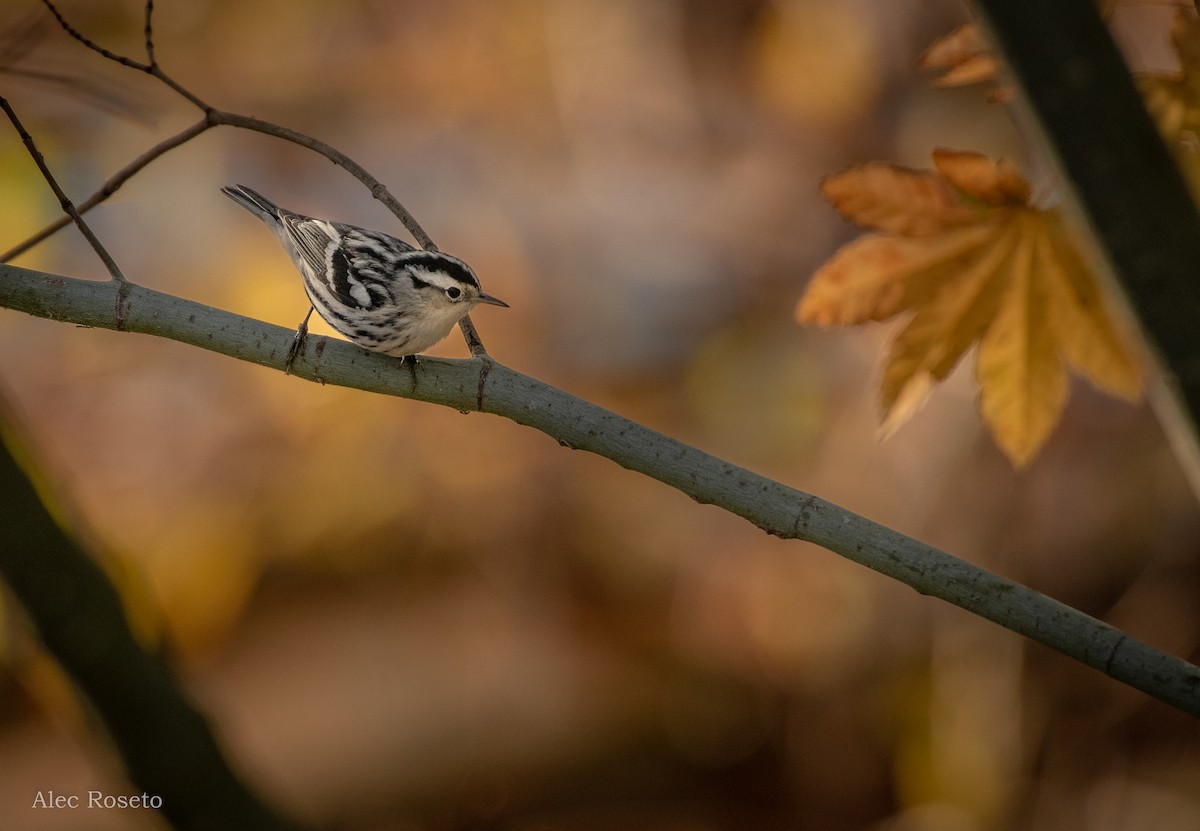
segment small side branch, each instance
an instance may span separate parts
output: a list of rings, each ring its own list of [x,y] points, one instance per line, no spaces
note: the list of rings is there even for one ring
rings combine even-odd
[[[213,125],[226,125],[254,131],[285,140],[314,151],[346,170],[369,189],[373,197],[384,204],[413,235],[420,246],[427,250],[438,250],[429,236],[415,218],[384,185],[357,162],[327,143],[294,130],[254,117],[214,110],[207,116]]]
[[[128,67],[149,73],[152,68],[150,64],[144,64],[106,49],[88,38],[71,25],[51,0],[42,0],[43,3],[64,31],[71,37],[89,49],[108,59]],[[147,17],[147,26],[149,21]]]
[[[184,144],[214,126],[210,121],[206,118],[152,147],[107,179],[97,191],[77,205],[77,211],[82,215],[107,200],[127,181],[151,163],[171,150]],[[26,252],[64,227],[72,221],[69,216],[64,216],[51,223],[30,237],[0,255],[0,262],[7,262]]]
[[[123,284],[127,282],[115,261],[86,223],[72,202],[59,185],[50,170],[43,156],[36,146],[32,137],[23,126],[7,99],[0,97],[0,106],[14,126],[38,168],[58,199],[63,210],[75,224],[97,254],[109,272],[113,280]]]
[[[85,36],[68,22],[52,0],[41,0],[66,33],[89,49],[108,59],[156,78],[204,113],[203,121],[153,147],[109,179],[100,189],[81,205],[80,215],[106,199],[127,180],[157,158],[188,141],[213,126],[226,125],[255,131],[288,141],[314,151],[346,170],[366,186],[374,198],[381,202],[395,215],[423,249],[433,251],[440,250],[415,218],[385,186],[362,166],[327,143],[285,127],[257,118],[219,110],[211,106],[163,71],[157,62],[153,38],[153,0],[146,0],[144,19],[144,40],[147,62],[142,63],[110,51]],[[0,262],[7,262],[61,229],[67,223],[63,220],[52,223],[26,240],[0,255]],[[460,329],[473,356],[485,357],[487,353],[480,337],[468,316],[460,322]]]
[[[152,22],[154,6],[152,0],[146,0],[144,22],[144,37],[145,49],[147,56],[148,66],[152,68],[157,67],[153,38],[153,27]]]

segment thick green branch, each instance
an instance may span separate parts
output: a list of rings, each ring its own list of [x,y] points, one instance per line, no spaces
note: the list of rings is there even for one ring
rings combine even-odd
[[[367,352],[343,341],[313,337],[292,373],[306,379],[425,401],[461,410],[489,412],[541,430],[564,445],[600,454],[627,468],[652,477],[704,503],[720,506],[776,536],[810,541],[900,581],[925,594],[939,597],[1031,638],[1194,715],[1200,715],[1200,669],[1130,637],[1108,625],[1034,591],[933,548],[830,503],[728,463],[499,364],[477,360],[457,361],[425,357],[414,373],[401,369],[398,360]],[[292,331],[133,285],[124,305],[124,330],[170,338],[282,371]],[[117,294],[114,284],[85,281],[0,265],[0,305],[43,317],[115,330]]]

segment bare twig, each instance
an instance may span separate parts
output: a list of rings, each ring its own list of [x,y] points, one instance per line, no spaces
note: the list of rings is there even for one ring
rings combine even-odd
[[[477,358],[487,356],[487,353],[473,323],[467,315],[462,318],[459,324],[472,356]]]
[[[153,76],[204,112],[206,127],[227,125],[255,131],[281,138],[321,154],[353,175],[369,189],[373,197],[383,203],[413,235],[417,242],[426,250],[437,250],[436,245],[412,215],[386,187],[363,167],[327,143],[287,128],[259,119],[216,109],[177,82],[159,67],[154,57],[152,26],[153,2],[148,0],[145,15],[145,40],[149,63],[143,63],[112,52],[86,37],[69,23],[51,0],[41,0],[67,34],[97,53],[122,65]],[[141,164],[112,187],[109,182],[96,194],[101,197],[95,204],[103,201],[105,191],[110,195],[120,184],[155,158],[204,131],[192,126],[192,135],[180,134],[158,145],[138,160]],[[12,251],[24,251],[35,242],[26,241]],[[39,241],[54,232],[48,228],[38,234]],[[1,260],[16,255],[9,252]],[[132,164],[121,172],[128,171]]]
[[[149,73],[153,67],[149,64],[144,64],[106,49],[83,35],[70,24],[51,0],[41,0],[54,17],[64,31],[71,37],[89,49],[108,59],[128,67]]]
[[[383,203],[400,221],[423,249],[437,251],[437,247],[426,231],[386,186],[355,161],[323,141],[261,119],[219,110],[211,106],[176,81],[161,69],[155,57],[152,26],[153,0],[146,0],[144,34],[148,62],[143,63],[113,52],[96,43],[71,26],[51,0],[41,0],[65,32],[85,46],[110,60],[155,77],[201,110],[205,116],[203,126],[196,125],[160,143],[109,179],[98,192],[83,203],[85,211],[102,202],[128,179],[155,159],[213,126],[226,125],[255,131],[286,140],[321,154],[350,173],[368,188],[374,198]],[[5,262],[27,250],[63,227],[66,222],[57,222],[48,226],[0,256],[0,260]],[[468,314],[458,324],[473,356],[482,357],[488,353]]]
[[[150,67],[157,67],[157,62],[154,49],[152,19],[153,15],[153,0],[147,0],[145,8],[144,37],[147,59]]]
[[[362,166],[327,143],[294,130],[257,118],[213,109],[207,116],[214,125],[226,125],[254,131],[280,138],[316,152],[347,171],[367,187],[374,198],[383,203],[413,235],[422,248],[429,250],[438,250],[435,244],[413,216],[385,186]]]
[[[437,250],[436,246],[417,221],[386,187],[359,164],[327,143],[290,129],[253,117],[210,109],[202,120],[154,146],[106,180],[96,192],[79,204],[79,211],[85,212],[100,204],[116,192],[123,184],[155,160],[214,126],[231,126],[267,134],[305,147],[324,156],[347,171],[365,185],[374,197],[385,205],[404,225],[422,247],[428,250]],[[66,225],[67,220],[63,219],[50,224],[22,242],[0,255],[0,262],[6,262],[25,252]]]
[[[14,126],[38,168],[58,199],[62,208],[76,225],[100,258],[109,272],[113,280],[119,283],[127,283],[126,279],[111,256],[83,219],[79,212],[57,182],[31,136],[24,127],[6,98],[0,97],[0,106]]]
[[[76,206],[80,214],[86,213],[109,198],[128,180],[152,162],[174,148],[183,144],[214,126],[206,117],[188,128],[157,144],[135,159],[104,182],[100,189]],[[24,253],[62,228],[70,222],[69,217],[61,217],[11,249],[0,254],[0,262],[7,262]]]
[[[43,5],[48,9],[63,30],[71,37],[86,47],[107,59],[127,67],[150,75],[156,78],[203,111],[208,112],[211,108],[208,104],[181,85],[163,71],[158,65],[154,55],[152,31],[152,17],[153,7],[152,0],[148,0],[145,15],[145,43],[149,61],[144,63],[111,51],[88,38],[70,24],[52,0],[42,0]]]

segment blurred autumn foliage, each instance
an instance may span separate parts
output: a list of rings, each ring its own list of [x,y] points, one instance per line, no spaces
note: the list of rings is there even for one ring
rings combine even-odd
[[[1029,464],[1054,428],[1066,400],[1068,364],[1107,392],[1133,399],[1141,395],[1142,369],[1134,334],[1112,311],[1112,303],[1095,272],[1100,260],[1081,251],[1057,208],[1044,206],[1062,201],[1061,184],[1044,172],[1039,196],[1008,160],[940,149],[934,151],[935,174],[879,163],[862,165],[823,181],[822,193],[844,217],[875,232],[841,248],[816,274],[796,312],[800,323],[854,325],[912,311],[909,321],[891,345],[881,387],[883,435],[890,435],[923,404],[934,384],[946,378],[967,350],[978,342],[976,369],[981,414],[999,445],[1018,468]],[[1148,108],[1194,191],[1198,183],[1196,63],[1200,52],[1200,22],[1188,4],[1162,3],[1159,10],[1173,15],[1168,28],[1160,17],[1159,30],[1169,29],[1175,68],[1166,73],[1135,68]],[[933,81],[940,89],[992,83],[989,101],[1012,103],[1015,92],[1002,78],[1000,65],[977,24],[967,23],[936,40],[919,58],[921,68],[942,72]],[[1143,37],[1155,20],[1139,20]],[[1104,4],[1109,19],[1118,3]]]
[[[1027,465],[1046,440],[1066,404],[1069,364],[1100,388],[1128,398],[1140,396],[1142,373],[1132,334],[1119,328],[1099,285],[1058,213],[1031,207],[1031,187],[1009,162],[938,148],[932,156],[936,172],[914,171],[876,162],[824,180],[822,192],[846,218],[880,233],[865,236],[843,248],[816,273],[797,311],[800,322],[847,325],[884,320],[902,311],[913,314],[891,345],[882,380],[884,431],[891,433],[926,399],[934,383],[946,379],[967,350],[978,343],[976,370],[981,412],[999,445],[1017,465]]]
[[[169,649],[251,784],[307,822],[342,828],[1033,829],[1193,829],[1200,821],[1200,729],[1184,716],[960,611],[927,600],[819,549],[773,540],[732,517],[504,421],[309,384],[169,342],[1,314],[4,379],[44,453],[40,464],[69,498],[147,642]],[[925,46],[964,20],[958,3],[876,0],[467,2],[255,0],[234,4],[165,4],[156,14],[156,51],[172,74],[221,107],[264,117],[330,141],[386,182],[444,249],[469,261],[511,312],[476,320],[491,352],[507,364],[1019,580],[1192,661],[1200,641],[1200,514],[1147,408],[1094,393],[1053,369],[1057,426],[1028,470],[1015,474],[973,415],[973,379],[952,370],[957,356],[1017,307],[996,302],[947,346],[881,370],[894,409],[930,379],[945,380],[922,414],[883,444],[874,439],[885,326],[838,334],[797,327],[791,313],[813,272],[829,275],[848,251],[898,251],[912,294],[891,292],[886,303],[928,313],[940,297],[910,257],[956,238],[962,260],[932,260],[921,268],[975,274],[981,288],[1050,292],[1020,258],[1056,262],[1082,307],[1058,307],[1052,334],[1065,361],[1103,386],[1132,394],[1138,375],[1122,348],[1105,353],[1122,372],[1100,370],[1071,344],[1089,332],[1122,339],[1079,272],[1062,223],[1028,202],[1021,140],[995,108],[966,90],[934,91],[913,65]],[[307,308],[288,259],[218,193],[220,185],[242,181],[296,210],[394,230],[363,188],[322,159],[261,136],[215,130],[153,164],[89,219],[134,281],[291,327]],[[151,81],[95,58],[50,26],[17,63],[88,83],[0,75],[70,193],[86,194],[132,157],[197,116]],[[81,815],[29,809],[36,791],[122,790],[111,758],[55,668],[30,642],[18,611],[6,603],[0,695],[0,828],[76,829]],[[58,211],[17,141],[0,142],[0,228],[14,245]],[[141,48],[141,3],[63,2],[63,11],[88,35],[120,52]],[[63,274],[103,276],[89,250],[66,232],[17,263]],[[851,233],[817,193],[825,175],[875,157],[893,160],[826,180],[825,191],[845,214],[885,236],[846,244]],[[154,816],[128,811],[86,815],[89,829],[161,828]],[[883,307],[846,293],[819,315],[877,319]],[[22,0],[0,14],[14,30],[41,7]],[[1003,264],[979,265],[997,234],[1012,242]],[[466,354],[454,337],[438,353]]]

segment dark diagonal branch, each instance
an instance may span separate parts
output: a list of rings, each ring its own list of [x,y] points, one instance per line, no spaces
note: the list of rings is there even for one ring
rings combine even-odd
[[[167,663],[138,644],[124,614],[121,599],[99,567],[60,528],[13,457],[16,421],[0,398],[0,422],[6,441],[0,445],[0,490],[5,496],[5,509],[0,512],[0,575],[21,603],[40,638],[94,708],[125,761],[131,781],[149,796],[161,800],[161,813],[177,828],[192,831],[284,831],[293,827],[251,794],[231,771],[204,718],[185,696]]]
[[[1185,183],[1146,111],[1127,67],[1091,0],[978,0],[975,6],[984,17],[1042,131],[1077,207],[1092,231],[1096,247],[1109,263],[1163,369],[1173,402],[1160,417],[1194,486],[1200,489],[1200,452],[1195,425],[1200,424],[1200,329],[1195,322],[1200,303],[1200,217]]]
[[[1019,584],[954,557],[830,503],[738,467],[494,362],[425,358],[414,373],[403,371],[397,359],[367,352],[339,339],[315,338],[315,347],[293,365],[292,373],[309,380],[424,401],[463,411],[476,410],[495,414],[542,431],[567,447],[594,452],[679,490],[701,503],[717,505],[775,536],[812,542],[911,586],[919,592],[941,598],[1046,645],[1191,714],[1200,716],[1200,669],[1137,640],[1104,623]],[[291,332],[282,328],[137,286],[131,290],[127,330],[168,338],[283,371]],[[111,310],[113,284],[85,281],[0,265],[0,304],[40,316],[93,327],[115,328]]]

